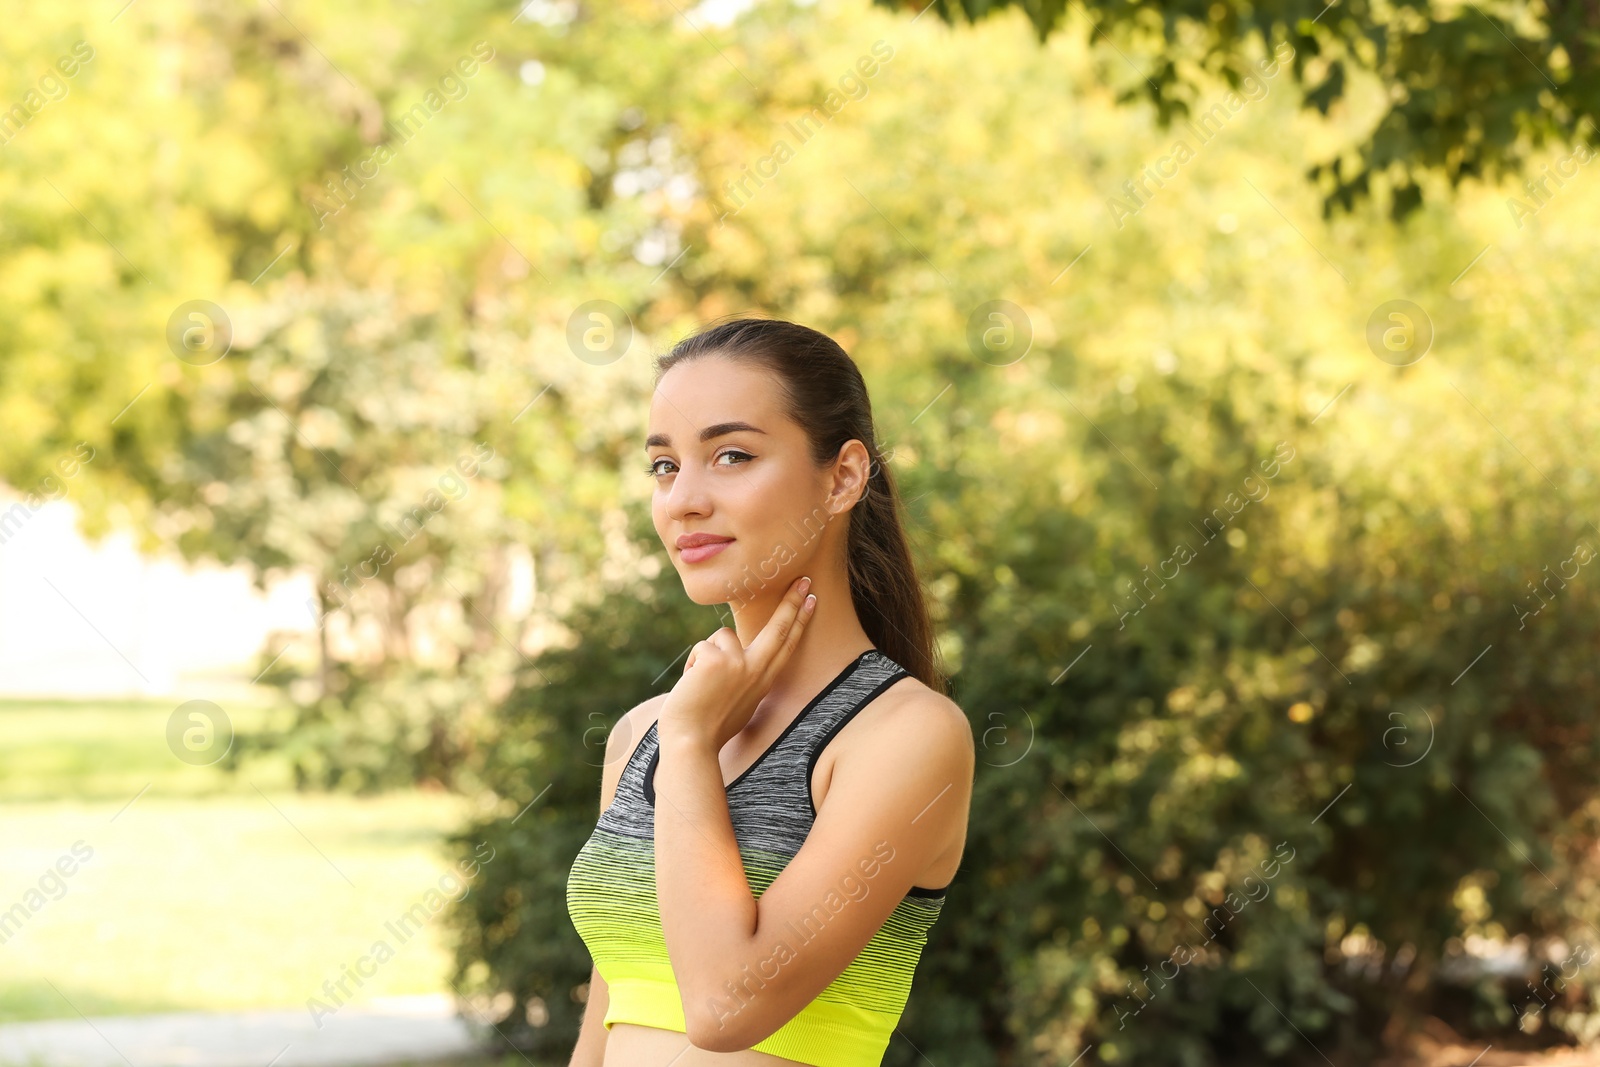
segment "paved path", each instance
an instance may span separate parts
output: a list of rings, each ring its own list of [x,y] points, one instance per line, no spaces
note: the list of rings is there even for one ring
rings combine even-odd
[[[305,1009],[230,1013],[191,1013],[62,1020],[0,1025],[0,1065],[7,1067],[347,1067],[418,1062],[473,1053],[477,1047],[467,1025],[456,1016],[453,1000],[445,995],[379,999],[370,1006],[349,1006],[322,1020],[320,1029]]]

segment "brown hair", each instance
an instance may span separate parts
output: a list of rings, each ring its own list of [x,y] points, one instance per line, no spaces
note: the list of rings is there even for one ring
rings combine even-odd
[[[812,460],[819,467],[835,459],[843,445],[851,439],[862,441],[871,460],[867,487],[850,513],[846,555],[852,600],[864,630],[877,648],[936,692],[945,694],[945,675],[938,657],[931,621],[902,520],[903,507],[890,469],[878,449],[867,388],[858,367],[838,343],[823,333],[792,322],[745,318],[717,324],[683,340],[655,361],[657,385],[672,366],[700,357],[717,355],[771,370],[781,387],[784,411],[804,429],[811,444]]]

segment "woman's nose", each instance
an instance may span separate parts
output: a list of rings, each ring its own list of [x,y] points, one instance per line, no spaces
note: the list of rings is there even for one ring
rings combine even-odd
[[[673,476],[673,483],[667,497],[667,513],[676,520],[689,515],[702,514],[709,512],[710,504],[705,483],[696,476],[681,470]]]

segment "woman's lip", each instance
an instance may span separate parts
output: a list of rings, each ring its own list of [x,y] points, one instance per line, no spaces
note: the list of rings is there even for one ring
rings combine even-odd
[[[680,558],[687,563],[697,563],[710,559],[733,542],[728,540],[698,546],[686,547],[680,550]]]

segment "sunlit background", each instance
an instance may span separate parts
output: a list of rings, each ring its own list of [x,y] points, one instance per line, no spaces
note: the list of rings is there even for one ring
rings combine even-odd
[[[970,717],[980,756],[968,852],[925,952],[886,1064],[1483,1067],[1600,1062],[1600,814],[1596,597],[1600,183],[1588,143],[1600,97],[1591,15],[1559,4],[1006,5],[813,0],[544,0],[423,4],[101,0],[15,8],[0,29],[0,1064],[567,1064],[587,994],[589,959],[565,912],[566,870],[595,821],[605,736],[622,712],[677,679],[684,650],[723,621],[688,601],[650,525],[642,447],[654,356],[710,321],[745,315],[796,320],[838,338],[863,369],[898,480],[956,700]]]

